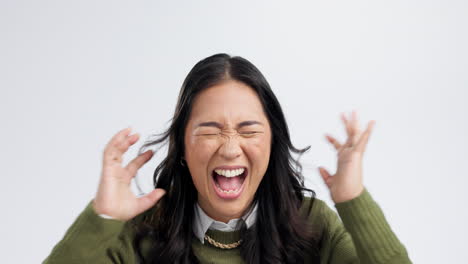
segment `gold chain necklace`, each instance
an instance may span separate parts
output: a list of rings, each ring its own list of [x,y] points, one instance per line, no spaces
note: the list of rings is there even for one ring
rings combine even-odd
[[[241,243],[242,240],[240,240],[236,242],[228,244],[224,244],[216,241],[212,238],[209,236],[205,234],[205,236],[204,238],[212,245],[219,248],[224,249],[232,249],[238,247]]]

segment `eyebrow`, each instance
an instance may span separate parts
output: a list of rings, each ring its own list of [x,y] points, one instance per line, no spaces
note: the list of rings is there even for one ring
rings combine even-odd
[[[258,124],[259,125],[264,125],[261,122],[253,120],[248,120],[250,121],[244,121],[238,124],[237,127],[238,129],[242,127],[254,125]]]
[[[208,121],[210,122],[202,122],[195,126],[198,127],[215,127],[219,129],[223,129],[223,125],[217,122],[213,121]],[[241,128],[242,127],[254,125],[258,124],[259,125],[263,125],[261,122],[253,120],[247,120],[249,121],[244,121],[237,124],[237,129]]]

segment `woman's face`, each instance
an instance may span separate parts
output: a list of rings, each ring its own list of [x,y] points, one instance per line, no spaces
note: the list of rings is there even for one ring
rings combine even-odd
[[[241,82],[230,80],[206,89],[199,93],[195,99],[192,109],[190,118],[185,131],[185,158],[194,183],[198,193],[198,202],[207,215],[216,220],[226,222],[234,218],[240,218],[252,202],[257,189],[268,167],[271,147],[271,132],[269,123],[257,94],[253,89]]]

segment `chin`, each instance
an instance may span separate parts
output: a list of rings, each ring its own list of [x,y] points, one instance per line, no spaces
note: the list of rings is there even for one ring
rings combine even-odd
[[[241,200],[231,201],[218,201],[213,205],[213,209],[215,210],[218,219],[228,220],[242,217],[245,211],[248,208],[249,204],[245,201]]]

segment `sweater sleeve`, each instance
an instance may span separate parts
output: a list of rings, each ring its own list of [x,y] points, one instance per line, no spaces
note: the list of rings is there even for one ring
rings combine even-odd
[[[131,264],[135,262],[129,226],[128,222],[100,217],[93,209],[91,201],[67,231],[62,239],[53,249],[49,256],[44,260],[43,264],[68,263],[102,263]]]
[[[325,214],[328,219],[327,230],[329,234],[330,244],[330,254],[329,263],[334,263],[388,264],[396,263],[401,264],[411,263],[406,250],[389,226],[382,211],[376,202],[372,198],[366,188],[361,195],[349,201],[334,204],[342,221],[338,217],[331,209],[327,208]]]

